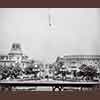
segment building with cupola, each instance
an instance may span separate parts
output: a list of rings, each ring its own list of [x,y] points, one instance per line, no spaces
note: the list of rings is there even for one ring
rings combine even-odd
[[[9,52],[7,55],[0,55],[0,65],[3,66],[5,65],[8,66],[11,64],[14,65],[18,63],[20,64],[20,67],[24,68],[24,67],[28,66],[26,65],[30,63],[30,58],[23,53],[21,46],[19,43],[13,43]]]

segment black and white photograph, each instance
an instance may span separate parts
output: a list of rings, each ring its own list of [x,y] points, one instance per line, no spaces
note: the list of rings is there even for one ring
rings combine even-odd
[[[58,91],[63,92],[63,91],[76,92],[84,92],[100,90],[100,27],[99,29],[100,23],[100,8],[0,8],[0,92],[13,91],[50,91],[54,92]]]

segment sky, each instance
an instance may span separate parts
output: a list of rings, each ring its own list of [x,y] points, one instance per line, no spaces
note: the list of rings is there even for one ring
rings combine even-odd
[[[12,43],[20,43],[23,51],[25,54],[34,59],[39,60],[45,62],[53,62],[55,61],[57,56],[71,55],[74,54],[100,54],[100,31],[99,27],[100,21],[100,9],[96,8],[49,8],[51,9],[45,8],[0,8],[0,54],[7,54],[9,51],[11,47]],[[51,17],[51,26],[49,26],[49,22],[48,13]]]

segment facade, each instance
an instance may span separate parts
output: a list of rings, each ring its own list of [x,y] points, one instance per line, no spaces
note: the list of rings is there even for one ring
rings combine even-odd
[[[6,65],[9,66],[10,64],[14,65],[18,63],[20,64],[20,67],[24,68],[24,67],[28,66],[26,65],[30,63],[29,57],[23,54],[21,47],[22,46],[18,43],[13,43],[11,48],[8,54],[6,55],[0,55],[0,65],[2,66]]]
[[[79,71],[79,67],[83,65],[83,64],[87,65],[91,65],[95,67],[96,67],[97,71],[100,72],[100,55],[67,55],[69,56],[58,57],[56,62],[62,62],[65,64],[63,65],[67,67],[66,68],[70,71],[74,70]]]

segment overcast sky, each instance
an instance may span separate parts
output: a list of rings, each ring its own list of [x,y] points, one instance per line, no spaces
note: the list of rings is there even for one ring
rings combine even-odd
[[[48,10],[48,8],[0,8],[0,54],[7,54],[9,49],[10,49],[12,43],[15,42],[20,43],[25,54],[35,59],[40,60],[44,62],[51,62],[55,60],[57,56],[60,56],[72,54],[100,54],[100,31],[99,27],[100,23],[100,14],[99,9],[95,8],[52,8]],[[50,28],[49,26],[48,13],[50,13],[52,26]]]

